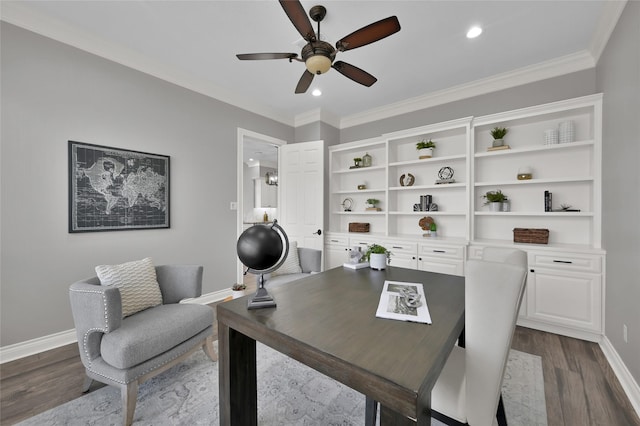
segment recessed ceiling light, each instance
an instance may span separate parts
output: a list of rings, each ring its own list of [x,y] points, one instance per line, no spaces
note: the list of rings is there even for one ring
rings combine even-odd
[[[474,26],[469,29],[466,35],[469,39],[475,38],[479,36],[482,32],[482,28],[478,26]]]
[[[317,97],[322,95],[322,93],[320,89],[315,89],[312,91],[312,95]]]

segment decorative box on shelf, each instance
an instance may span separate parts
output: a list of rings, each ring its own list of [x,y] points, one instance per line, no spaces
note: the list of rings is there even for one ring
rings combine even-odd
[[[513,242],[517,243],[548,244],[549,233],[549,229],[521,228],[514,228],[513,230],[514,236]]]
[[[366,233],[364,232],[369,232],[370,228],[370,224],[369,223],[365,223],[351,222],[353,223],[349,223],[348,230],[349,228],[349,232],[361,232]]]

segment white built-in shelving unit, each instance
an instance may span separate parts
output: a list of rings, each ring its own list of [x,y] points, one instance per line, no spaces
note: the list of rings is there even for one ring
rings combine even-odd
[[[590,340],[597,340],[602,332],[604,281],[604,252],[601,248],[601,212],[602,96],[598,94],[479,117],[468,117],[386,134],[376,138],[329,147],[330,165],[330,207],[329,232],[326,239],[326,268],[341,265],[347,258],[345,253],[355,246],[365,247],[374,242],[388,245],[393,252],[391,265],[462,275],[466,258],[480,258],[485,246],[506,246],[520,248],[528,252],[530,273],[519,322],[524,325]],[[549,230],[549,244],[518,244],[513,242],[513,228],[543,228]],[[547,145],[544,137],[546,129],[555,129],[565,121],[573,121],[574,137],[572,142]],[[487,191],[500,189],[510,200],[510,211],[490,212],[482,197]],[[509,128],[505,141],[511,149],[489,151],[492,141],[490,130],[495,126]],[[433,141],[437,144],[433,158],[419,159],[415,144],[423,139]],[[426,215],[432,217],[437,225],[437,237],[425,237],[417,222]],[[438,211],[414,211],[414,204],[420,204],[420,195],[431,195]],[[455,183],[435,184],[442,166],[454,169]],[[366,222],[370,224],[370,233],[348,233],[350,222]],[[371,167],[352,168],[354,158],[370,154],[373,159]],[[554,211],[548,212],[544,209],[544,191],[552,192]],[[534,174],[531,180],[517,180],[518,170],[529,167]],[[378,198],[381,211],[366,211],[367,198]],[[400,177],[410,174],[416,178],[412,186],[401,186]],[[344,211],[342,204],[347,197],[354,201],[350,211]],[[559,211],[561,204],[580,211]],[[360,191],[357,185],[366,185],[366,189]]]

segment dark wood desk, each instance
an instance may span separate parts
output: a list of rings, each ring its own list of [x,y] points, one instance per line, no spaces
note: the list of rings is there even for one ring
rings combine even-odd
[[[367,268],[356,271],[340,267],[268,290],[277,301],[277,308],[248,310],[246,297],[217,305],[219,344],[220,425],[257,425],[256,340],[380,402],[383,408],[381,422],[389,424],[402,424],[407,416],[416,420],[419,425],[431,425],[430,393],[454,344],[464,327],[464,277],[391,267],[381,272]],[[375,314],[385,280],[422,282],[433,323],[429,325],[376,318]]]

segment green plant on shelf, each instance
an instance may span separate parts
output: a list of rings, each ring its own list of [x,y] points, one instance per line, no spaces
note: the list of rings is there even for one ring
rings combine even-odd
[[[486,200],[484,204],[485,205],[487,205],[491,203],[499,202],[503,202],[507,200],[508,199],[506,195],[501,192],[501,190],[498,190],[494,191],[489,191],[485,193],[482,197]]]
[[[491,136],[496,140],[503,139],[506,135],[508,133],[508,129],[504,127],[494,127],[490,132]]]
[[[422,141],[416,143],[416,149],[419,150],[429,148],[436,148],[436,143],[431,140],[426,141],[428,140],[423,139]]]

